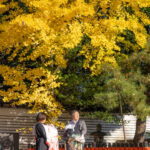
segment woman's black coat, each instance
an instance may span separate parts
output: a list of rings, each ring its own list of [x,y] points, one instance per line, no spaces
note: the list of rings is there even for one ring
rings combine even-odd
[[[36,150],[48,150],[48,146],[46,144],[47,138],[46,137],[46,133],[44,127],[42,123],[38,123],[35,125],[36,137]]]

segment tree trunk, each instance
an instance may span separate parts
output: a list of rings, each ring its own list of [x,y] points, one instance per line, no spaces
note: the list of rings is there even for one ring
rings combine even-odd
[[[134,138],[134,143],[137,144],[145,142],[144,141],[145,132],[146,128],[146,118],[145,121],[140,120],[142,119],[137,119],[136,124],[136,130]]]
[[[124,140],[125,144],[127,142],[126,137],[125,129],[124,118],[122,108],[122,104],[120,99],[120,111],[122,123],[123,130]]]

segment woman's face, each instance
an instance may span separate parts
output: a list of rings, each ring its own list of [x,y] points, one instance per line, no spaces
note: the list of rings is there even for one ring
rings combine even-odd
[[[40,123],[45,123],[46,121],[46,119],[42,120],[41,119]]]

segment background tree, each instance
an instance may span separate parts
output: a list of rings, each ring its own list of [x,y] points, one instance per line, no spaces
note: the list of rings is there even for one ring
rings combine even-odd
[[[114,110],[120,108],[118,107],[123,106],[123,112],[131,112],[135,115],[137,116],[136,131],[134,138],[134,142],[137,143],[141,143],[144,141],[144,137],[146,128],[146,117],[150,114],[149,105],[148,100],[149,102],[149,96],[150,76],[150,72],[149,68],[150,64],[150,49],[147,49],[147,50],[139,52],[133,53],[129,58],[121,60],[120,63],[120,69],[116,68],[108,67],[105,66],[104,71],[105,76],[109,76],[109,77],[105,82],[103,91],[100,93],[95,95],[97,102],[101,104],[106,109],[110,112],[114,111]]]
[[[148,35],[145,27],[150,23],[149,19],[145,12],[141,9],[149,6],[149,1],[141,0],[137,0],[133,2],[128,0],[123,0],[119,1],[113,0],[112,1],[106,0],[99,1],[99,0],[50,0],[1,0],[0,5],[0,52],[4,57],[5,61],[1,63],[0,68],[1,81],[2,87],[1,86],[0,94],[5,102],[13,102],[14,105],[19,105],[26,104],[30,107],[32,107],[34,112],[39,111],[46,111],[51,117],[54,116],[54,118],[61,114],[62,107],[59,103],[55,101],[55,95],[54,91],[62,84],[56,80],[60,77],[59,73],[69,65],[65,56],[70,52],[75,50],[74,48],[78,46],[82,40],[84,36],[88,37],[90,42],[83,44],[77,55],[85,57],[83,64],[84,69],[89,69],[92,76],[101,74],[101,66],[106,63],[112,63],[113,65],[117,65],[116,58],[121,56],[121,50],[118,45],[119,41],[123,43],[124,39],[120,34],[128,30],[135,36],[135,44],[128,42],[123,45],[132,45],[134,50],[139,50],[144,47],[145,42]]]
[[[85,59],[85,57],[83,56],[78,56],[79,53],[85,43],[89,43],[90,41],[90,39],[85,36],[84,36],[80,44],[73,50],[68,52],[65,57],[67,60],[67,67],[61,71],[60,76],[60,81],[64,83],[56,90],[57,92],[56,98],[68,111],[73,109],[77,109],[81,111],[95,111],[98,109],[95,103],[94,102],[94,96],[93,98],[94,93],[100,91],[101,87],[100,86],[101,82],[101,78],[98,76],[91,76],[91,73],[89,69],[84,69],[83,67],[83,63]]]

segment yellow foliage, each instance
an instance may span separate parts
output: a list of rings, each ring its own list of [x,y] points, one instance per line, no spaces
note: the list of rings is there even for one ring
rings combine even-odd
[[[58,66],[65,69],[68,65],[65,56],[68,52],[80,44],[81,41],[84,35],[88,36],[91,40],[90,43],[84,45],[78,55],[82,55],[86,58],[83,64],[84,68],[89,68],[93,75],[98,75],[101,71],[101,66],[105,63],[110,63],[117,66],[116,57],[121,55],[119,47],[116,42],[123,42],[128,50],[130,45],[134,50],[138,50],[144,47],[147,39],[148,35],[144,26],[150,24],[150,20],[146,14],[141,11],[141,8],[146,7],[150,7],[150,0],[87,0],[20,0],[25,6],[20,7],[19,2],[12,1],[8,3],[3,3],[7,0],[0,0],[0,15],[9,10],[9,15],[5,15],[1,17],[0,32],[0,53],[7,55],[8,64],[11,64],[17,61],[17,65],[13,66],[8,66],[7,63],[0,65],[0,74],[3,78],[3,85],[9,89],[0,89],[0,95],[4,97],[4,101],[8,102],[12,100],[16,100],[13,104],[21,105],[23,104],[27,104],[31,107],[33,112],[40,111],[46,111],[50,117],[56,118],[61,114],[62,106],[56,102],[53,91],[62,84],[57,82],[58,77],[55,71],[51,72],[53,66]],[[118,36],[119,34],[124,32],[124,30],[129,30],[134,33],[136,44],[131,43]],[[28,66],[27,62],[32,62],[36,64],[33,68]],[[134,13],[129,13],[126,9],[131,7]]]

